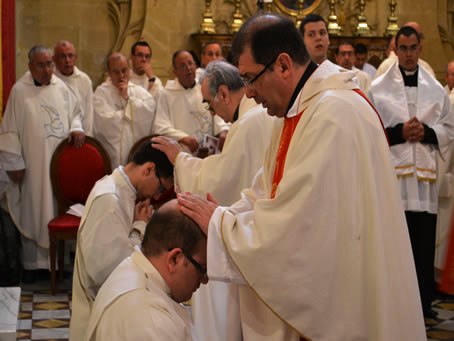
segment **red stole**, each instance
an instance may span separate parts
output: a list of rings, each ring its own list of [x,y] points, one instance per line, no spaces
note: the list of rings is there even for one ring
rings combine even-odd
[[[272,185],[271,198],[274,198],[279,184],[281,180],[283,175],[286,157],[291,139],[301,117],[302,117],[303,111],[297,115],[293,117],[284,119],[284,124],[277,153]]]

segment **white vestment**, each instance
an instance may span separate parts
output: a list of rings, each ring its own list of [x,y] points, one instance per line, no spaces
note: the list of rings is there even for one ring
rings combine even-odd
[[[392,159],[398,179],[403,204],[405,211],[426,212],[437,214],[438,202],[438,193],[436,184],[437,176],[437,166],[436,155],[439,151],[444,159],[446,155],[448,145],[454,136],[454,117],[449,99],[439,82],[434,78],[423,68],[419,66],[417,87],[405,87],[403,78],[397,61],[382,76],[374,80],[369,95],[381,116],[385,127],[393,127],[400,123],[404,123],[413,117],[417,117],[422,122],[434,130],[438,141],[438,146],[431,144],[405,142],[391,146]]]
[[[55,68],[54,71],[55,75],[58,77],[72,90],[79,101],[82,113],[82,123],[84,131],[86,135],[93,136],[92,130],[93,128],[93,89],[92,82],[88,75],[80,70],[76,67],[74,67],[73,75],[68,76],[64,75]]]
[[[185,308],[170,297],[170,290],[161,275],[148,259],[139,251],[135,251],[132,255],[124,260],[112,273],[101,288],[96,298],[87,328],[86,341],[93,341],[97,340],[124,341],[154,340],[159,341],[191,341],[191,325],[189,315]]]
[[[140,239],[133,229],[138,231],[143,235],[146,223],[142,221],[133,222],[136,197],[136,192],[122,168],[118,168],[110,175],[105,177],[97,182],[88,197],[78,232],[76,256],[73,279],[72,296],[72,313],[70,327],[70,340],[82,340],[85,331],[92,305],[99,289],[115,267],[131,254],[135,246],[140,245]]]
[[[386,137],[377,115],[366,101],[351,89],[355,88],[352,72],[339,72],[339,67],[326,60],[315,71],[308,80],[287,115],[289,118],[303,112],[289,145],[281,180],[278,185],[275,197],[271,198],[272,182],[282,127],[284,123],[283,119],[277,121],[263,167],[256,176],[252,188],[242,191],[242,199],[229,208],[218,207],[210,221],[208,240],[208,274],[211,279],[228,279],[248,283],[269,308],[300,335],[311,340],[323,341],[354,340],[426,340],[426,336],[410,243]],[[264,332],[261,340],[276,340]]]
[[[222,153],[202,159],[194,157],[187,153],[179,153],[176,160],[174,173],[176,188],[182,192],[191,192],[206,196],[207,193],[211,193],[221,205],[230,205],[240,199],[241,190],[250,186],[255,175],[263,163],[265,152],[269,142],[274,119],[267,114],[266,109],[244,96],[240,103],[238,120],[233,123],[227,136]],[[237,284],[215,281],[210,281],[207,285],[201,286],[192,298],[192,314],[194,322],[194,327],[198,341],[206,341],[215,340],[219,341],[252,340],[258,340],[252,335],[242,335],[242,324],[247,326],[253,312],[245,312],[240,314],[241,305]],[[240,295],[255,295],[246,285],[240,288]],[[242,315],[244,319],[239,320]]]
[[[110,80],[107,81],[98,86],[94,94],[94,137],[100,141],[110,157],[113,169],[121,165],[126,165],[128,159],[128,155],[133,144],[141,138],[151,134],[155,113],[155,102],[153,98],[146,90],[141,87],[129,82],[128,87],[128,94],[129,98],[127,101],[120,97],[118,89],[112,84]]]
[[[398,58],[394,51],[390,51],[389,57],[382,61],[382,62],[379,66],[375,74],[374,80],[375,79],[376,79],[387,71],[391,65],[393,65],[397,60],[398,62]],[[427,62],[420,58],[419,59],[418,64],[422,67],[430,74],[435,78],[435,74],[432,68]]]
[[[24,76],[15,84],[11,92],[0,128],[0,167],[7,171],[25,169],[25,177],[21,186],[11,184],[7,190],[7,197],[8,209],[14,222],[22,234],[23,250],[23,262],[25,269],[48,268],[48,257],[49,239],[47,226],[49,221],[55,217],[57,213],[51,186],[50,175],[50,164],[53,153],[61,141],[68,138],[69,132],[74,131],[82,131],[81,112],[78,101],[72,92],[60,79],[53,75],[49,85],[41,86],[35,86],[30,72],[26,72]]]
[[[363,71],[365,72],[372,78],[370,79],[374,79],[377,69],[372,65],[368,63],[365,63],[363,66],[362,72]]]
[[[435,266],[438,269],[444,269],[446,254],[449,242],[449,233],[451,233],[451,228],[454,205],[454,142],[451,141],[445,160],[440,157],[437,158],[438,170],[438,178],[439,176],[438,187],[439,191],[438,204],[437,224],[436,241]],[[449,97],[451,104],[454,105],[454,89],[450,91],[447,85],[444,88]]]
[[[153,129],[153,133],[166,136],[171,137],[178,141],[187,136],[194,136],[201,145],[204,139],[204,135],[216,136],[222,131],[229,129],[229,126],[218,116],[213,117],[206,108],[206,104],[201,101],[203,101],[200,84],[196,83],[193,88],[186,89],[176,80],[169,80],[161,93],[157,107],[155,123]]]
[[[163,86],[161,81],[157,76],[153,76],[156,78],[155,79],[151,88],[149,86],[150,84],[149,79],[145,73],[141,75],[136,74],[131,68],[130,73],[130,82],[134,84],[142,87],[150,93],[157,104],[159,97],[161,90],[162,92]]]
[[[366,94],[368,93],[370,87],[372,82],[372,78],[365,72],[355,67],[353,67],[352,70],[355,74],[357,78],[358,82],[359,83],[357,83],[360,89]]]

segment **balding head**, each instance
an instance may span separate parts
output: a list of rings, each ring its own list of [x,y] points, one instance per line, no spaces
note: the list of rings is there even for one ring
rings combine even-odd
[[[191,253],[195,253],[201,241],[206,242],[206,237],[197,224],[191,219],[182,213],[178,208],[177,200],[175,199],[166,203],[157,210],[153,215],[147,226],[142,244],[142,250],[145,256],[149,257],[158,255],[173,248],[181,248]]]
[[[112,83],[115,87],[119,87],[120,82],[128,83],[129,79],[129,65],[126,57],[122,54],[118,52],[113,52],[108,56],[107,61],[107,67],[108,73]]]
[[[301,35],[291,20],[283,16],[276,14],[267,14],[252,17],[247,20],[236,35],[232,44],[232,54],[236,65],[241,54],[243,54],[246,48],[250,48],[254,59],[256,63],[265,65],[281,53],[287,53],[295,64],[303,65],[310,59],[306,49]]]
[[[66,40],[62,40],[57,42],[54,48],[54,53],[53,60],[55,64],[56,69],[62,74],[66,76],[69,76],[73,74],[74,70],[75,63],[77,59],[77,55],[73,44]]]

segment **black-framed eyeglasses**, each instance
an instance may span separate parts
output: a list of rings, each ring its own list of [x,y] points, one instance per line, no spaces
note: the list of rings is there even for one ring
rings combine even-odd
[[[193,258],[189,252],[182,248],[181,247],[182,252],[187,259],[192,263],[197,270],[201,272],[203,276],[207,276],[207,269],[197,261]],[[175,248],[169,248],[168,250],[169,252]]]
[[[278,58],[278,54],[277,56],[273,58],[270,62],[266,64],[262,70],[255,76],[251,79],[249,80],[243,77],[241,77],[242,82],[244,86],[251,87],[254,85],[252,84],[265,73],[277,59]]]
[[[155,173],[157,178],[158,178],[159,184],[159,194],[161,194],[165,191],[164,190],[162,183],[161,178],[157,169],[155,169]]]

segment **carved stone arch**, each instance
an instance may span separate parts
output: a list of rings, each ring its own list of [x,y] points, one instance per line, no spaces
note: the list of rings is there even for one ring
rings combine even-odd
[[[108,0],[108,6],[109,16],[113,22],[114,30],[114,42],[110,52],[117,51],[123,52],[126,55],[128,55],[130,45],[142,37],[145,21],[147,9],[147,0]]]

